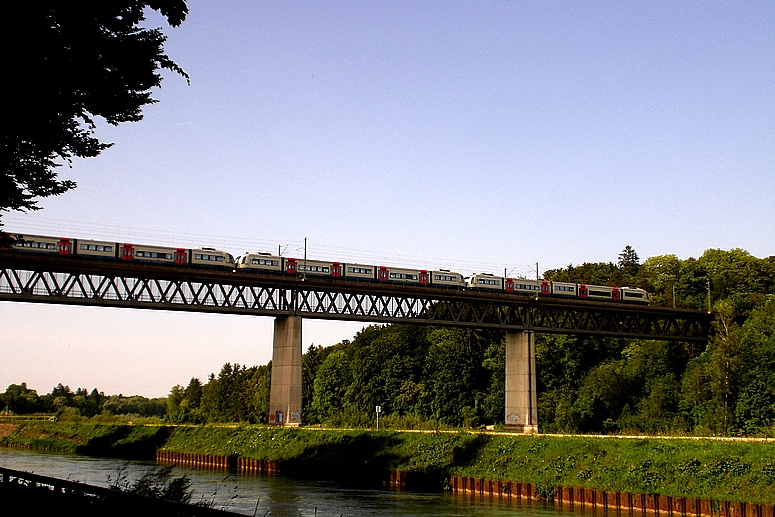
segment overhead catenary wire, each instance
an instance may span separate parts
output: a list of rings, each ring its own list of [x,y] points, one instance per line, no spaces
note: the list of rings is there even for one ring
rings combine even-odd
[[[308,256],[315,259],[423,269],[449,269],[466,275],[483,272],[498,272],[504,269],[504,263],[511,276],[527,278],[535,272],[532,264],[515,264],[508,261],[499,262],[462,260],[457,258],[430,257],[418,254],[395,253],[319,243],[303,238],[298,239],[278,238],[250,238],[181,231],[170,231],[113,224],[46,217],[35,214],[34,218],[27,217],[23,214],[7,213],[3,215],[4,231],[85,238],[118,242],[123,241],[155,245],[188,247],[192,248],[204,246],[217,247],[236,255],[247,252],[262,251],[273,252],[277,250],[282,256],[291,256],[293,250],[306,251]]]

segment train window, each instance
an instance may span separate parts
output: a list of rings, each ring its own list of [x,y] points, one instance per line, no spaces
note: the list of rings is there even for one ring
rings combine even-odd
[[[89,251],[106,252],[112,252],[112,246],[99,245],[91,244],[81,244],[80,247],[81,250]]]
[[[591,296],[603,296],[611,298],[612,294],[611,292],[593,290],[589,290],[588,294]]]
[[[329,271],[329,267],[322,266],[300,265],[298,267],[298,271],[320,272],[324,273],[328,273]]]
[[[139,250],[135,252],[135,256],[137,257],[150,258],[161,259],[172,260],[172,254],[160,252],[139,251]]]
[[[347,270],[348,273],[361,274],[372,274],[372,270],[367,268],[353,267],[348,267]]]
[[[27,241],[19,244],[16,246],[24,247],[42,249],[54,249],[56,248],[55,244],[51,243],[47,243],[32,241]]]
[[[569,286],[555,286],[555,290],[558,291],[571,292],[575,292],[575,287]]]
[[[278,266],[279,262],[277,260],[263,259],[257,259],[253,258],[251,261],[252,264],[259,265],[274,266]]]
[[[643,295],[640,293],[631,292],[627,291],[624,291],[626,297],[630,297],[643,298]]]

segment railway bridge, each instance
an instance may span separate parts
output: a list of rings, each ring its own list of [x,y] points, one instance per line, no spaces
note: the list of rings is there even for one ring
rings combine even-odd
[[[538,432],[534,333],[553,333],[691,342],[704,342],[708,338],[712,317],[710,313],[692,310],[624,304],[528,297],[496,292],[471,292],[423,286],[406,286],[349,280],[260,273],[253,270],[215,270],[55,256],[36,256],[0,252],[0,300],[8,301],[271,316],[275,318],[270,403],[270,423],[296,427],[302,422],[301,401],[302,319],[311,318],[379,323],[404,323],[446,326],[500,329],[506,331],[506,428],[527,433]]]

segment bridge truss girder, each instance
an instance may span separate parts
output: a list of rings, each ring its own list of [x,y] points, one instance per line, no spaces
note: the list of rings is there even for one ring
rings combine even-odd
[[[284,316],[383,323],[405,323],[585,335],[698,342],[707,341],[712,316],[704,312],[653,307],[565,300],[528,298],[500,293],[468,292],[421,287],[400,287],[369,282],[357,283],[340,280],[261,275],[251,272],[199,271],[143,264],[109,263],[53,257],[22,257],[0,254],[0,300],[12,301],[255,315],[280,317]]]

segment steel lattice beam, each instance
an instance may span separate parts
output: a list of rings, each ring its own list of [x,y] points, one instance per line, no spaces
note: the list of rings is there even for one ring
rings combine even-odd
[[[386,323],[407,323],[539,332],[701,342],[707,340],[712,316],[704,312],[653,307],[523,297],[500,293],[474,293],[424,287],[404,287],[367,282],[355,282],[338,279],[319,279],[260,274],[250,271],[194,270],[174,267],[51,257],[32,257],[2,252],[0,256],[0,300],[11,301],[260,315],[280,317],[284,316]]]

